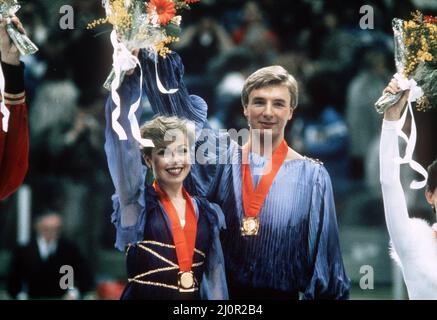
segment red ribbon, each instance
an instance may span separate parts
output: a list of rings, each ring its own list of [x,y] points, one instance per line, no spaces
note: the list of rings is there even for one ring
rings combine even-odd
[[[263,175],[256,189],[254,189],[248,158],[250,147],[248,143],[243,147],[242,160],[242,177],[243,183],[242,194],[244,210],[245,215],[249,217],[258,217],[264,201],[275,178],[288,153],[288,146],[285,140],[283,140],[273,153],[271,161],[267,168],[271,165],[271,169],[269,173]]]
[[[177,211],[168,195],[160,187],[156,180],[153,185],[165,210],[166,213],[170,220],[172,234],[176,250],[177,258],[180,271],[185,272],[191,271],[192,266],[197,230],[197,220],[192,198],[185,189],[182,190],[183,196],[186,202],[185,218],[186,222],[184,228],[182,228],[177,212]]]

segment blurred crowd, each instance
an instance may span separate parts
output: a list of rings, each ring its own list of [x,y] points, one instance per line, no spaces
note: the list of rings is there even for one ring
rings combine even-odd
[[[394,73],[392,23],[392,17],[408,18],[421,1],[315,1],[261,0],[257,1],[203,0],[184,16],[182,37],[172,48],[181,55],[185,65],[185,80],[190,92],[202,96],[209,104],[209,119],[215,128],[240,129],[247,126],[242,111],[240,95],[246,77],[259,67],[275,64],[282,65],[295,76],[300,85],[299,104],[287,131],[288,142],[299,152],[309,157],[320,159],[329,171],[334,187],[340,226],[355,224],[374,226],[384,224],[378,172],[378,147],[381,118],[374,110],[373,105]],[[35,217],[51,209],[63,215],[63,232],[77,243],[92,270],[96,268],[96,252],[101,248],[112,249],[115,235],[110,219],[112,187],[104,154],[104,102],[108,94],[102,86],[110,70],[113,50],[109,40],[109,29],[86,30],[87,23],[105,15],[100,1],[68,0],[25,0],[18,14],[32,39],[41,50],[35,55],[24,57],[26,86],[30,114],[29,118],[31,150],[30,167],[26,183],[32,190],[32,213]],[[437,147],[431,141],[436,116],[436,112],[418,115],[420,142],[417,147],[417,158],[425,167],[436,157]],[[10,249],[15,245],[16,197],[0,204],[0,249]],[[68,3],[74,7],[74,30],[59,28],[60,7]],[[370,5],[374,11],[373,29],[361,29],[359,22],[363,14],[359,12],[362,5]],[[428,14],[436,14],[436,8],[424,8]],[[408,204],[417,207],[413,198]],[[418,214],[424,211],[418,206]]]

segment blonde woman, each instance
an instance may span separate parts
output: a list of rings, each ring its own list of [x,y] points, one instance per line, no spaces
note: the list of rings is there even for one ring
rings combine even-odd
[[[122,113],[119,120],[128,135],[128,140],[121,141],[111,127],[111,114],[115,106],[110,97],[106,105],[106,141],[105,148],[110,172],[115,188],[112,221],[116,228],[116,247],[120,250],[126,250],[127,260],[128,283],[120,299],[161,299],[165,300],[220,299],[227,299],[227,287],[225,277],[223,256],[219,236],[220,229],[224,227],[224,218],[220,207],[209,202],[205,198],[191,196],[185,189],[183,185],[185,179],[190,176],[191,165],[190,152],[194,139],[194,133],[186,121],[175,117],[160,116],[146,123],[141,129],[142,138],[152,140],[155,148],[141,148],[130,133],[127,113],[132,100],[140,94],[130,90],[137,86],[130,84],[132,78],[128,76],[120,90]],[[155,181],[152,185],[146,185],[145,178],[148,170],[152,170]],[[174,132],[171,140],[166,139],[166,132]],[[141,109],[135,115],[140,119]]]

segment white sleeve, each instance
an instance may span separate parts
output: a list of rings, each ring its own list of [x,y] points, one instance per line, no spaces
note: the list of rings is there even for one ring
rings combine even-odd
[[[393,160],[399,156],[398,137],[396,130],[399,121],[387,121],[383,121],[380,145],[380,181],[382,189],[386,223],[391,240],[397,253],[401,258],[407,250],[407,246],[411,240],[411,229],[409,226],[411,222],[408,213],[405,197],[400,179],[400,165]]]

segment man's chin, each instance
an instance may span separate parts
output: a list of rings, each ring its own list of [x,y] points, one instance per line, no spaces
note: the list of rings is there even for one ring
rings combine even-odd
[[[264,139],[268,139],[275,140],[279,135],[276,130],[268,129],[257,129],[256,134],[259,135],[260,138]]]

